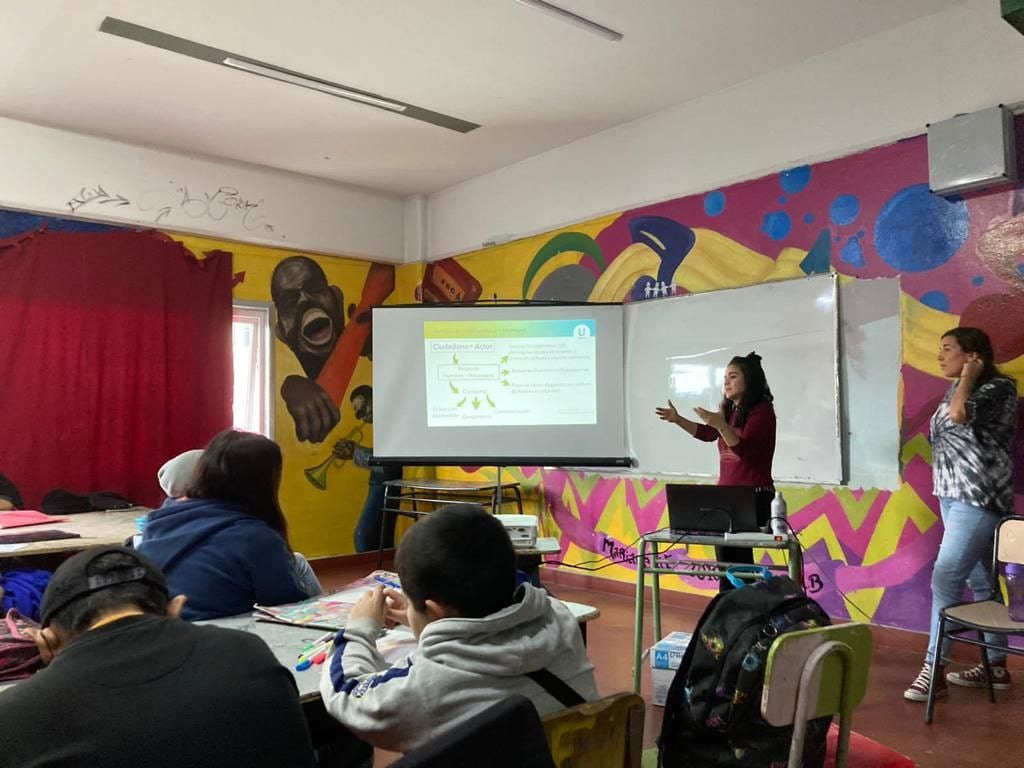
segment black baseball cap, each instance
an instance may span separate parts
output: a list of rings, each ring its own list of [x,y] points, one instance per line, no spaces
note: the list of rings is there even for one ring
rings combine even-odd
[[[54,614],[80,598],[117,585],[137,582],[146,583],[169,595],[166,578],[156,564],[135,550],[120,546],[97,546],[85,550],[74,555],[59,566],[46,588],[41,605],[41,626],[48,626]],[[133,563],[97,570],[94,562],[106,555],[116,553],[131,559]]]

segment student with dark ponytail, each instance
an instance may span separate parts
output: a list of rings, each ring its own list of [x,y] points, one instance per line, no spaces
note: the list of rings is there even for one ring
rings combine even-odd
[[[767,383],[760,356],[753,352],[748,355],[733,357],[726,369],[722,404],[717,412],[695,407],[699,422],[682,417],[670,400],[667,407],[655,408],[658,418],[677,425],[698,440],[717,443],[720,457],[719,485],[752,487],[764,493],[765,504],[758,504],[758,523],[763,526],[768,524],[769,509],[767,501],[773,488],[772,467],[776,441],[776,417],[773,405],[773,396]],[[735,563],[752,562],[752,551],[748,548],[718,548],[719,561]],[[728,589],[728,582],[722,579],[722,587]]]

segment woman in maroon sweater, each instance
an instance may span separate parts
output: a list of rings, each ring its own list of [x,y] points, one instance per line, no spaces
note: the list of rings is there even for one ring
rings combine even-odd
[[[694,437],[705,442],[717,442],[720,459],[719,485],[746,486],[765,492],[758,506],[758,524],[767,525],[770,512],[770,493],[773,489],[772,466],[776,440],[776,417],[772,403],[773,397],[767,384],[760,356],[753,352],[746,356],[733,358],[726,369],[724,381],[724,397],[719,410],[693,409],[701,422],[695,422],[680,416],[672,402],[668,400],[668,407],[657,407],[656,412],[659,418],[677,425]],[[735,563],[752,562],[752,550],[745,548],[723,548],[717,550],[718,561]],[[728,582],[722,579],[722,587],[728,589]]]

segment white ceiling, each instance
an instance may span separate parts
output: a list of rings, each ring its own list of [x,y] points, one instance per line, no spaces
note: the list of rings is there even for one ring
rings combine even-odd
[[[48,0],[0,0],[0,115],[132,143],[257,164],[403,195],[432,192],[614,126],[835,48],[945,8],[957,0],[555,0],[565,7],[626,34],[615,44],[510,0]],[[460,134],[398,115],[182,56],[96,31],[107,15],[238,54],[482,124],[475,132]]]

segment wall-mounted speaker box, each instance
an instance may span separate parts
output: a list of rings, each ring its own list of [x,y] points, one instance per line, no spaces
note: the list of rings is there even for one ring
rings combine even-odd
[[[1002,105],[933,123],[927,126],[929,173],[929,187],[934,194],[946,195],[984,188],[1017,180],[1013,113]]]
[[[1018,31],[1024,34],[1024,0],[1001,0],[1001,17]]]

